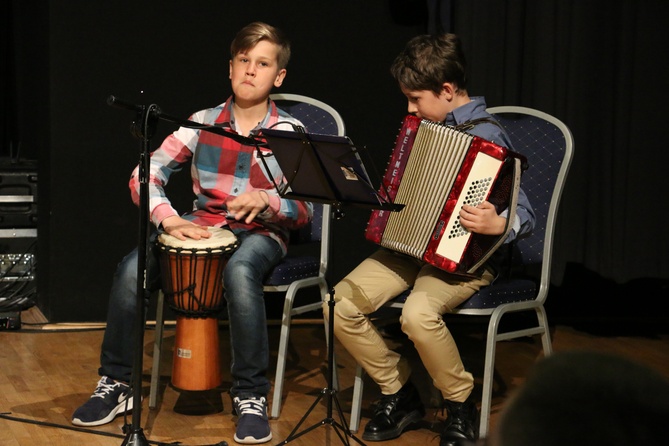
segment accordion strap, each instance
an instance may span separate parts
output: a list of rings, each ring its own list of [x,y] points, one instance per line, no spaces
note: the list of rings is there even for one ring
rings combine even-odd
[[[504,127],[495,119],[490,117],[484,117],[464,122],[453,127],[455,130],[467,132],[472,129],[478,124],[487,123],[495,125],[504,131]],[[523,160],[521,166],[523,171],[527,170],[528,166],[526,158],[516,152],[515,155],[519,157]]]
[[[487,117],[480,118],[464,122],[453,127],[457,130],[466,132],[474,128],[476,125],[484,123],[489,123],[497,126],[502,128],[500,124],[494,118]]]
[[[522,169],[521,164],[521,160],[517,158],[513,158],[513,185],[510,192],[508,211],[504,232],[499,237],[497,240],[480,259],[477,263],[470,267],[467,273],[473,273],[479,269],[489,258],[492,253],[498,249],[504,242],[513,228],[513,222],[515,222],[518,197],[520,186],[520,181]]]

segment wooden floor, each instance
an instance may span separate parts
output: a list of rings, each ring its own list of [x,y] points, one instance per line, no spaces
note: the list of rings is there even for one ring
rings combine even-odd
[[[23,329],[0,331],[0,445],[9,446],[86,444],[103,446],[127,444],[128,437],[121,431],[124,421],[122,415],[106,426],[78,431],[69,423],[72,412],[89,397],[96,384],[99,350],[103,332],[98,325],[83,326],[79,324],[26,325],[30,315],[25,315]],[[177,391],[169,385],[169,379],[174,330],[167,329],[162,366],[161,405],[155,410],[148,409],[148,392],[154,330],[148,328],[144,338],[144,403],[142,407],[139,440],[146,439],[146,444],[179,443],[186,446],[195,445],[233,444],[234,422],[227,390],[230,385],[229,373],[225,372],[222,388],[197,394]],[[271,420],[273,435],[270,445],[283,444],[325,387],[326,350],[322,323],[316,319],[297,322],[292,331],[283,406],[279,419]],[[586,330],[558,324],[553,329],[553,350],[590,349],[615,353],[643,362],[669,376],[669,335],[664,332],[594,334]],[[497,356],[497,376],[491,424],[492,429],[507,396],[522,383],[527,372],[540,355],[539,340],[499,342]],[[390,446],[410,444],[436,445],[443,416],[436,408],[437,398],[412,349],[390,326],[388,331],[394,345],[410,357],[415,365],[414,379],[429,408],[421,426],[383,444]],[[357,444],[356,438],[341,438],[330,424],[318,425],[328,415],[324,399],[318,403],[296,433],[315,425],[314,429],[290,441],[294,445],[318,445]],[[482,364],[482,343],[472,324],[450,324],[467,365],[476,375]],[[341,388],[336,395],[348,423],[355,366],[346,352],[336,345],[337,368]],[[229,355],[227,326],[222,325],[220,332],[223,368],[227,369]],[[363,407],[367,408],[379,395],[378,387],[367,381]],[[279,328],[276,322],[270,326],[273,368],[276,358]],[[370,414],[369,409],[364,409],[361,426],[365,426]],[[332,414],[338,419],[336,408]]]

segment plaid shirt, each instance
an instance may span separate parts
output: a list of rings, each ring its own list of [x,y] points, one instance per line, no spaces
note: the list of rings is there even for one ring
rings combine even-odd
[[[311,203],[285,199],[279,196],[271,179],[279,184],[285,180],[278,164],[268,148],[260,148],[265,163],[260,160],[257,147],[250,145],[244,145],[230,138],[206,131],[185,127],[181,127],[165,139],[161,146],[151,154],[149,188],[149,208],[151,220],[157,228],[166,217],[178,215],[166,196],[164,188],[171,175],[181,170],[190,161],[191,178],[195,197],[192,210],[181,217],[200,225],[220,227],[225,226],[237,234],[243,231],[254,231],[272,237],[280,243],[285,253],[290,230],[301,227],[310,221],[313,209]],[[243,192],[266,190],[271,204],[249,224],[228,217],[226,202]],[[216,107],[200,111],[192,115],[189,120],[209,125],[216,124],[234,131],[235,127],[232,105],[235,98],[230,97],[226,102]],[[268,114],[255,130],[270,127],[286,130],[294,130],[290,124],[302,125],[299,121],[282,111],[270,100]],[[129,182],[133,202],[139,205],[139,166],[134,169]]]

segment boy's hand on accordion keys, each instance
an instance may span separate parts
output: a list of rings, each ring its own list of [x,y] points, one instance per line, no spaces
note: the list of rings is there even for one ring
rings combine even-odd
[[[485,201],[475,207],[468,205],[464,205],[460,211],[460,224],[466,229],[471,232],[488,235],[499,235],[503,233],[507,219],[498,215],[495,207],[489,202]]]

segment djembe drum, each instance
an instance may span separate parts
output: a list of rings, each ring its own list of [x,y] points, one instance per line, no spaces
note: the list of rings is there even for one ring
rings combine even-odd
[[[177,388],[184,390],[210,390],[221,384],[218,324],[217,314],[223,309],[223,271],[230,256],[238,247],[237,239],[231,230],[212,227],[207,227],[208,231],[212,234],[211,238],[196,240],[192,239],[182,240],[164,233],[158,236],[157,245],[160,250],[160,260],[163,291],[169,306],[176,312],[177,318],[172,374],[172,384]]]

